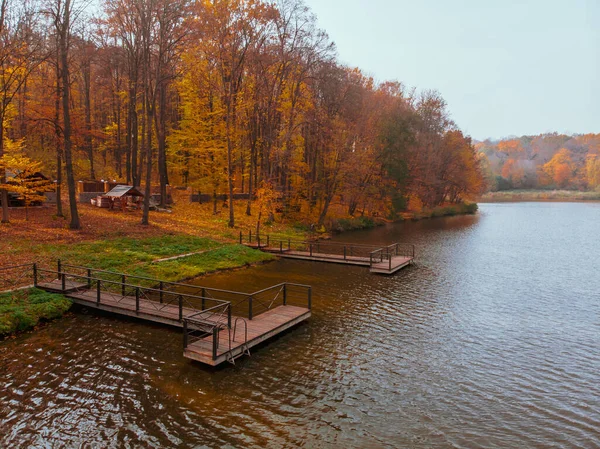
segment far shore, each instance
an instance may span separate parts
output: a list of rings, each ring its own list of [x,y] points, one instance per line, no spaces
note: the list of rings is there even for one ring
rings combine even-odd
[[[507,191],[489,192],[481,196],[478,202],[483,203],[514,202],[542,202],[546,201],[551,202],[600,202],[600,192],[596,191],[589,192],[585,192],[565,190],[509,190]]]

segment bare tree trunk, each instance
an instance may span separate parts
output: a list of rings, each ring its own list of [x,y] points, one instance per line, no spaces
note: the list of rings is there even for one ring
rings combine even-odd
[[[3,189],[0,192],[2,207],[2,223],[9,223],[8,198],[8,194],[7,190]],[[4,153],[3,136],[4,132],[3,121],[4,117],[0,117],[0,159]],[[5,183],[6,181],[6,175],[4,170],[0,170],[0,184]]]
[[[70,22],[71,0],[66,0],[64,7],[62,21],[59,25],[61,66],[63,111],[63,129],[65,160],[71,217],[70,228],[74,230],[81,228],[76,199],[75,183],[73,169],[72,158],[71,125],[69,91],[68,50],[68,41],[70,33]]]
[[[56,51],[57,49],[56,60],[56,84],[55,107],[54,125],[55,127],[56,151],[56,162],[57,166],[56,171],[56,204],[57,210],[56,215],[59,217],[64,218],[61,194],[62,196],[62,161],[61,138],[61,129],[59,125],[60,115],[61,84],[60,59],[60,54],[58,42],[57,41]]]
[[[93,149],[92,138],[91,109],[91,69],[89,60],[86,60],[82,65],[82,73],[84,93],[85,124],[86,132],[84,139],[86,151],[87,153],[90,165],[90,179],[94,180],[96,179],[94,165]]]

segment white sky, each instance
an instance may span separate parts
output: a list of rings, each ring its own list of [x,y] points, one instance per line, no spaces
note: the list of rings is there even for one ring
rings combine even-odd
[[[319,26],[326,30],[337,46],[341,62],[358,67],[378,80],[398,79],[410,87],[438,89],[449,104],[453,118],[462,129],[477,139],[549,132],[587,133],[600,131],[600,0],[304,0],[318,17]]]

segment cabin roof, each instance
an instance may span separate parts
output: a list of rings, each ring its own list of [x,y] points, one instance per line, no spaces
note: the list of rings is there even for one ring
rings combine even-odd
[[[144,196],[139,190],[132,186],[122,185],[118,185],[104,195],[104,196],[108,197],[119,198],[125,196],[138,196],[142,197]]]

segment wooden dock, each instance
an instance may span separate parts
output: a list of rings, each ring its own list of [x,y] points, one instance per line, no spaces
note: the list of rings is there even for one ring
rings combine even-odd
[[[61,293],[80,305],[120,315],[183,328],[183,355],[188,358],[214,367],[226,361],[234,363],[237,357],[250,354],[251,348],[310,318],[311,314],[311,287],[305,285],[284,283],[253,293],[244,293],[176,283],[172,283],[82,267],[60,264],[58,270],[45,270],[33,264],[34,285],[47,291]]]
[[[295,259],[319,262],[334,263],[369,267],[371,273],[390,275],[413,263],[415,256],[415,250],[414,245],[396,243],[383,247],[368,245],[335,242],[329,241],[297,241],[268,237],[257,237],[249,233],[247,237],[240,233],[240,243],[250,247],[275,254],[283,258]]]

